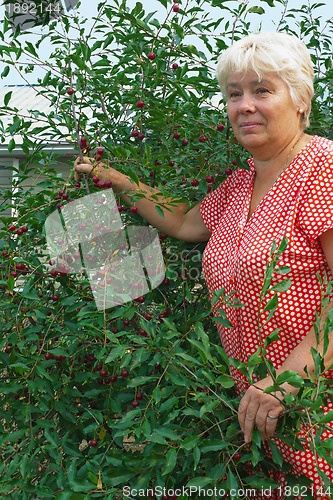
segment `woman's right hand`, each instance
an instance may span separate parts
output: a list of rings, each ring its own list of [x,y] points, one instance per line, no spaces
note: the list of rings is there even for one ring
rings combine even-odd
[[[97,176],[99,179],[104,181],[109,180],[112,182],[112,188],[117,192],[121,191],[125,186],[127,177],[111,167],[101,161],[97,162],[88,157],[84,156],[80,160],[79,156],[75,161],[74,166],[74,178],[78,182],[84,173],[90,177]]]

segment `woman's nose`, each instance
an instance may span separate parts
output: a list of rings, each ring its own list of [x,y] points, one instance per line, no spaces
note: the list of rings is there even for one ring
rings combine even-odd
[[[244,93],[241,99],[240,104],[240,111],[244,113],[249,112],[254,112],[255,108],[255,102],[253,96],[249,94],[245,93]]]

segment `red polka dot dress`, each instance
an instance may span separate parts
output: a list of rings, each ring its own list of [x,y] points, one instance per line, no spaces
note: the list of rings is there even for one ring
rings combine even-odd
[[[237,297],[244,307],[234,308],[218,303],[214,305],[215,313],[222,306],[233,328],[218,327],[222,344],[228,356],[246,362],[249,356],[255,353],[267,335],[279,328],[279,339],[268,347],[267,356],[277,369],[309,331],[315,318],[315,310],[320,311],[321,297],[320,283],[317,274],[324,279],[325,273],[333,279],[318,238],[323,233],[333,227],[333,141],[314,135],[310,141],[296,156],[270,189],[247,222],[255,173],[253,160],[249,160],[249,170],[238,169],[214,191],[205,197],[201,205],[202,218],[212,234],[203,256],[203,270],[211,298],[214,292],[223,289],[228,294],[236,290]],[[261,343],[259,338],[258,323],[259,297],[273,239],[279,244],[285,234],[289,245],[279,259],[278,267],[289,266],[292,270],[286,275],[273,273],[272,285],[289,277],[293,284],[287,291],[279,293],[278,307],[272,318],[261,332]],[[292,464],[294,475],[306,474],[313,482],[314,488],[321,486],[315,462],[333,484],[333,471],[326,461],[315,458],[311,451],[295,451],[274,437],[285,460]],[[239,395],[248,387],[245,377],[232,367]],[[274,292],[270,292],[265,298],[262,307],[273,297]],[[275,474],[274,478],[283,484],[283,474]],[[271,499],[281,499],[285,497],[275,492]],[[327,433],[323,438],[333,436]],[[318,495],[322,500],[326,497]]]

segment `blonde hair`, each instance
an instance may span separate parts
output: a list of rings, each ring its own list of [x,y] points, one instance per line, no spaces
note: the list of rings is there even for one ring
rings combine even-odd
[[[224,99],[227,100],[227,81],[231,73],[236,72],[245,73],[253,69],[261,80],[265,74],[272,73],[276,74],[288,85],[292,101],[304,111],[301,116],[304,129],[310,125],[309,118],[311,110],[311,103],[314,93],[313,81],[314,77],[314,72],[310,54],[305,44],[295,36],[279,32],[261,32],[251,34],[237,41],[219,56],[216,72],[216,76],[220,86]]]

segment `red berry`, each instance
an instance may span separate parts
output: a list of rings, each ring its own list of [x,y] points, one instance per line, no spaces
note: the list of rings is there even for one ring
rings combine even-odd
[[[80,142],[81,146],[86,146],[87,144],[87,138],[83,136],[83,137],[80,138]]]
[[[123,369],[121,373],[122,378],[123,377],[127,377],[129,375],[129,371],[127,369]]]
[[[101,147],[97,149],[96,154],[101,156],[102,154],[103,156],[104,151],[105,150]]]
[[[237,162],[234,158],[234,160],[232,160],[232,165],[237,166]]]
[[[148,59],[153,60],[156,58],[156,54],[153,52],[149,52],[148,55]]]
[[[5,257],[9,256],[8,255],[8,251],[7,250],[3,250],[2,252],[2,256]]]
[[[98,162],[101,160],[101,156],[100,155],[96,153],[94,156],[95,161]]]
[[[59,296],[57,295],[52,295],[52,297],[51,297],[54,302],[55,300],[55,302],[59,300]]]
[[[180,139],[181,135],[179,132],[175,132],[173,136],[175,139]]]
[[[22,228],[18,228],[16,231],[17,236],[18,235],[22,235],[23,233],[23,232]]]
[[[173,11],[176,12],[178,12],[180,8],[178,4],[175,4],[173,7]]]
[[[23,226],[21,227],[23,228],[21,228],[23,232],[27,232],[28,231],[28,227],[25,225]]]
[[[178,64],[176,62],[172,64],[172,67],[174,70],[178,68]]]
[[[139,133],[137,137],[138,139],[138,140],[142,141],[144,138],[145,137],[143,133]]]
[[[11,271],[10,274],[11,277],[12,275],[15,279],[18,275],[19,274],[15,271]]]
[[[56,277],[58,275],[58,271],[56,269],[52,269],[50,272],[51,276]]]
[[[67,88],[67,93],[68,95],[72,95],[74,93],[74,89],[73,88],[69,88],[68,90]]]
[[[130,323],[129,319],[125,318],[123,320],[123,325],[125,326],[129,326],[130,324]]]
[[[191,181],[191,185],[195,187],[199,185],[199,183],[198,179],[194,179]]]
[[[112,183],[111,180],[107,180],[103,182],[105,182],[105,188],[107,189],[112,187]]]
[[[135,129],[131,131],[131,136],[133,137],[137,137],[139,135],[139,131]]]
[[[99,180],[95,185],[100,188],[103,189],[105,188],[105,181],[101,180]]]
[[[74,185],[75,188],[80,188],[81,186],[80,182],[75,182]]]
[[[99,373],[100,377],[105,378],[107,375],[107,371],[105,369],[101,369]]]
[[[187,139],[183,139],[182,141],[182,145],[185,146],[189,145],[188,144],[188,140]]]
[[[46,360],[50,360],[52,356],[51,355],[50,353],[46,352],[44,355],[44,356]]]
[[[98,441],[94,439],[93,438],[90,442],[90,445],[93,447],[97,447],[98,445]]]
[[[175,162],[174,161],[170,161],[169,164],[169,166],[173,167],[175,164]]]
[[[137,101],[137,107],[139,108],[143,108],[145,104],[144,103],[142,100],[138,100],[140,101]]]
[[[117,375],[113,375],[109,377],[110,379],[110,383],[115,383],[117,380]]]
[[[201,135],[200,137],[199,135],[199,142],[206,142],[207,139],[205,135]]]
[[[136,396],[136,400],[139,401],[143,399],[143,394],[141,393],[137,393]]]
[[[233,170],[229,167],[228,166],[225,170],[225,174],[228,176],[232,174],[233,172]]]
[[[12,232],[16,230],[16,226],[12,224],[11,224],[8,229]]]
[[[94,183],[95,184],[97,184],[98,183],[100,179],[96,176],[94,176],[93,175],[92,180]]]
[[[225,127],[224,126],[224,125],[219,123],[218,125],[217,123],[217,130],[219,131],[223,131]]]
[[[131,206],[130,211],[132,212],[130,213],[136,214],[138,212],[138,208],[135,206]]]
[[[206,182],[209,183],[214,183],[215,180],[213,175],[207,175],[206,178]]]
[[[131,404],[133,408],[135,408],[139,406],[139,401],[134,400]]]
[[[145,319],[148,321],[150,321],[152,319],[152,315],[150,313],[146,313],[145,315]]]

